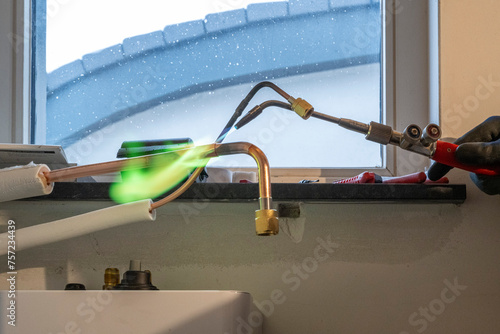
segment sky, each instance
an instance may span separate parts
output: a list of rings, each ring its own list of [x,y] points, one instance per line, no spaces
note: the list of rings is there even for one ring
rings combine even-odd
[[[125,38],[160,30],[169,25],[204,18],[207,14],[241,8],[245,8],[249,3],[272,2],[268,0],[185,0],[179,1],[155,0],[47,0],[47,71],[50,72],[59,67],[80,58],[84,55],[122,42]]]

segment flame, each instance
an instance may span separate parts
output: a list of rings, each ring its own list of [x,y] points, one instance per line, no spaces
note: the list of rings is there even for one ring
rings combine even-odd
[[[151,163],[151,167],[140,169],[127,170],[126,166],[122,172],[122,178],[121,182],[114,182],[110,188],[110,197],[115,201],[119,203],[126,203],[149,198],[153,199],[171,190],[188,177],[197,167],[201,167],[206,165],[210,158],[205,157],[209,150],[206,145],[205,147],[194,147],[190,149],[159,154],[152,157]]]

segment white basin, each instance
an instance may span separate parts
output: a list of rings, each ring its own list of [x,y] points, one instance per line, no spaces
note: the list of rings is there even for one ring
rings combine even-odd
[[[108,290],[67,291],[16,291],[14,300],[7,291],[0,291],[0,333],[5,334],[15,333],[72,334],[96,333],[173,334],[261,334],[262,316],[253,306],[252,297],[249,293],[237,291],[115,291]],[[8,308],[15,299],[15,327],[9,325]]]

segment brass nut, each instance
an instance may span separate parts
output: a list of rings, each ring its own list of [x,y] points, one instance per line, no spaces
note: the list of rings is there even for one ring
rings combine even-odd
[[[304,119],[308,119],[311,115],[314,110],[313,106],[306,101],[300,98],[298,98],[293,101],[292,105],[292,109],[300,116]]]
[[[256,227],[256,234],[261,236],[274,235],[278,234],[279,230],[279,222],[276,210],[267,209],[265,210],[257,210],[255,214],[256,218],[255,217]]]

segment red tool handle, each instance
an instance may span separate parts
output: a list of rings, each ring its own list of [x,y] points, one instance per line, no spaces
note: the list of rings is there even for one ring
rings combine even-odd
[[[383,183],[422,183],[426,181],[427,177],[425,173],[423,172],[416,172],[418,173],[414,173],[406,175],[394,177],[383,177],[382,180]]]
[[[332,182],[334,184],[352,184],[371,183],[375,183],[375,174],[370,172],[364,172],[356,176],[350,178],[339,180]]]
[[[500,175],[500,167],[496,167],[495,169],[482,168],[475,166],[468,165],[461,163],[456,159],[455,154],[458,145],[438,140],[436,143],[436,150],[432,158],[435,161],[449,166],[458,168],[472,172],[477,174],[490,175]]]

